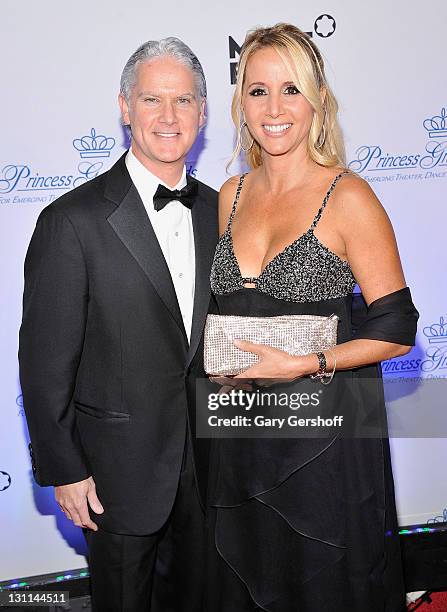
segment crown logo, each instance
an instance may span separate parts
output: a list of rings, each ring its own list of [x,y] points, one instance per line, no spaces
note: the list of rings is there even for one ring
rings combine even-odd
[[[96,134],[96,130],[92,127],[90,134],[73,140],[73,147],[80,152],[80,158],[89,158],[108,157],[110,156],[110,152],[113,148],[115,144],[115,139],[112,137],[107,137],[103,135]]]
[[[442,315],[440,316],[439,323],[437,323],[424,327],[423,330],[424,335],[428,338],[430,344],[434,344],[447,343],[447,322]]]
[[[428,131],[430,138],[447,138],[447,118],[446,109],[442,107],[440,115],[436,115],[431,118],[425,119],[423,123],[424,128]]]

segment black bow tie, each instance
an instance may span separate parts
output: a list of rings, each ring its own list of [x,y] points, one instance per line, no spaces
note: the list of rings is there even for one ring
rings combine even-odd
[[[179,190],[171,190],[164,186],[159,184],[153,198],[154,208],[157,212],[161,210],[171,201],[175,200],[180,202],[187,207],[191,209],[194,203],[198,190],[198,182],[190,176],[187,176],[187,185],[183,188]]]

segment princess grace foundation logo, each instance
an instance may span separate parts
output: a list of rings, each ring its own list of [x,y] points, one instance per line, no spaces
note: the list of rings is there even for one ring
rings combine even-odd
[[[67,172],[44,175],[34,170],[30,164],[7,164],[2,167],[0,173],[0,204],[23,204],[34,203],[45,204],[49,203],[58,197],[60,193],[76,187],[87,181],[96,177],[103,170],[104,160],[109,158],[115,145],[115,139],[96,132],[92,127],[89,134],[73,140],[72,145],[79,156],[80,160],[74,172]]]
[[[377,144],[360,146],[355,152],[355,158],[349,162],[348,167],[352,170],[363,175],[368,182],[377,182],[407,180],[421,180],[441,178],[447,178],[447,116],[445,107],[443,107],[439,114],[425,119],[422,124],[426,131],[427,140],[424,150],[401,153],[389,152],[383,147]]]
[[[384,375],[399,376],[416,376],[427,379],[434,378],[447,378],[447,317],[440,316],[438,321],[424,327],[422,331],[425,341],[425,346],[421,348],[418,344],[411,352],[403,357],[392,359],[382,362],[382,372]]]

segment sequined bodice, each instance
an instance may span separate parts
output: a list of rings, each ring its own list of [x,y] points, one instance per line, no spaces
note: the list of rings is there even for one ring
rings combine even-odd
[[[240,178],[228,224],[217,245],[211,272],[211,289],[215,295],[225,295],[242,289],[248,283],[255,285],[254,289],[278,299],[296,302],[318,301],[346,296],[353,292],[356,282],[348,262],[343,260],[320,242],[314,234],[315,229],[338,181],[347,172],[345,171],[335,177],[309,229],[286,247],[269,262],[258,277],[243,278],[234,251],[231,227],[236,210],[245,175],[244,173]]]

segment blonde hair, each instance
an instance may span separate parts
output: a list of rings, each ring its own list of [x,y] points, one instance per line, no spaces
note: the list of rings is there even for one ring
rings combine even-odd
[[[345,167],[345,155],[343,139],[337,117],[338,105],[326,79],[323,59],[318,49],[308,35],[292,24],[280,23],[270,27],[256,29],[248,33],[241,50],[235,89],[232,101],[232,116],[238,135],[236,144],[230,164],[240,155],[242,148],[242,130],[247,129],[243,124],[242,98],[248,60],[259,49],[270,47],[276,50],[289,70],[298,89],[315,110],[308,138],[308,151],[311,158],[317,163],[326,167],[338,166]],[[245,154],[250,168],[262,166],[262,149],[254,139],[253,143]]]

